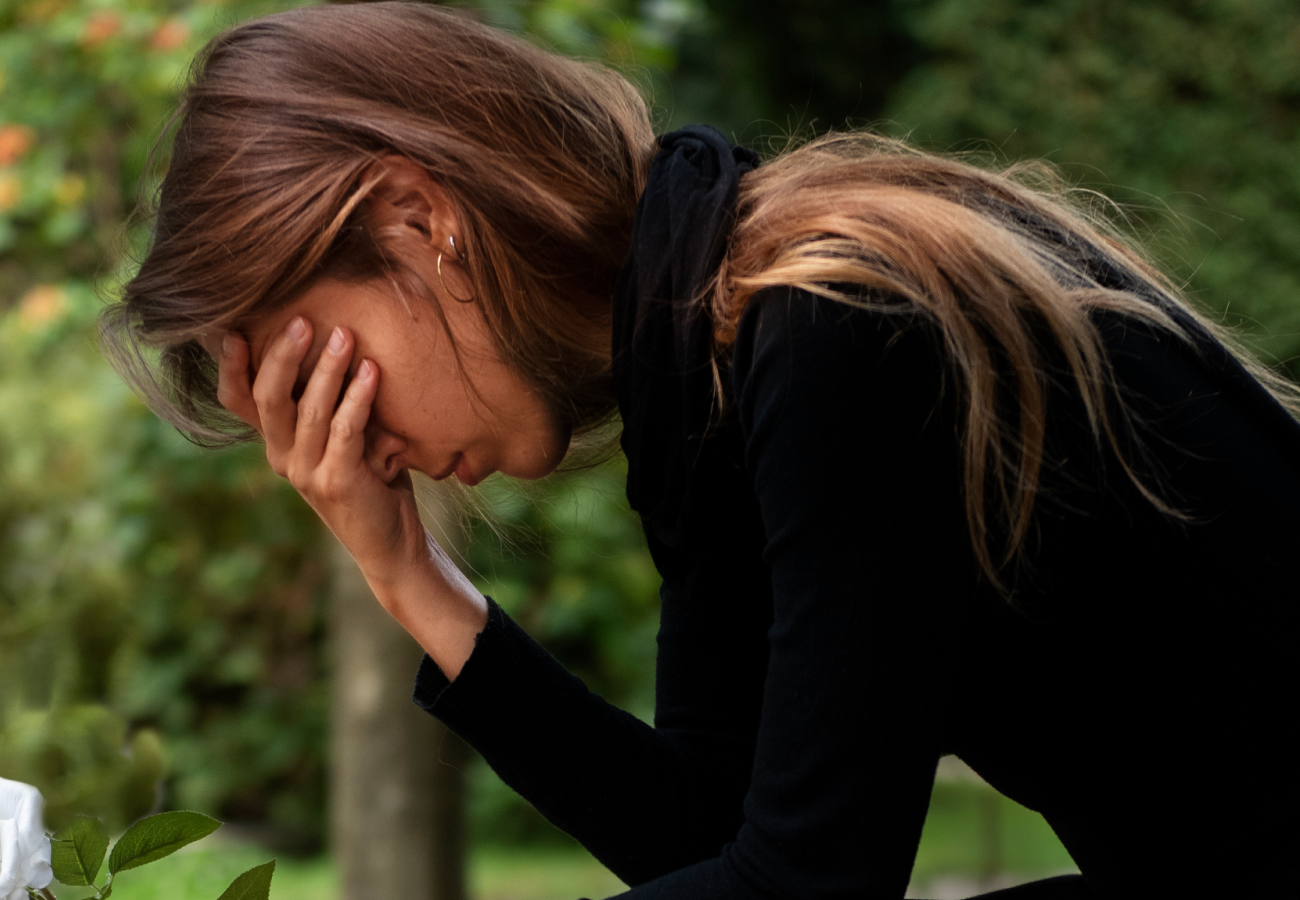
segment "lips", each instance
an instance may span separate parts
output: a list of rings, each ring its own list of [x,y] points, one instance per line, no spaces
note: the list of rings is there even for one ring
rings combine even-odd
[[[457,478],[463,485],[472,487],[481,481],[482,477],[473,471],[464,455],[460,453],[454,466],[454,473]]]
[[[457,453],[450,464],[436,475],[431,475],[434,481],[441,481],[454,474],[463,485],[472,487],[481,482],[491,472],[480,474],[475,471],[463,453]]]
[[[458,453],[453,459],[449,465],[436,474],[428,473],[433,481],[441,481],[452,475],[457,469],[461,463],[463,458],[463,454]]]

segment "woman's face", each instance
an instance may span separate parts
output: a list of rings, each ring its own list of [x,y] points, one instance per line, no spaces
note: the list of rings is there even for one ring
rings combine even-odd
[[[356,344],[348,373],[353,375],[364,358],[377,364],[380,381],[366,430],[366,458],[372,469],[387,482],[408,468],[439,480],[453,474],[466,485],[476,484],[495,471],[523,479],[539,478],[554,470],[567,450],[570,434],[542,397],[503,361],[476,304],[408,298],[406,304],[385,281],[351,283],[322,277],[286,306],[258,317],[242,329],[249,342],[251,377],[255,375],[269,344],[299,315],[312,327],[310,347],[300,369],[296,393],[301,391],[336,326],[353,333]],[[440,302],[456,349],[441,322],[431,303]]]

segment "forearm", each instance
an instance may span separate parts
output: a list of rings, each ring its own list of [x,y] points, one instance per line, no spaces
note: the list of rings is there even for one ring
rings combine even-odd
[[[422,546],[413,547],[410,552],[411,565],[369,572],[363,564],[362,570],[372,591],[382,606],[420,645],[450,681],[455,679],[474,650],[476,638],[487,623],[488,604],[486,599],[463,574],[433,537],[421,529],[423,536]]]
[[[313,325],[296,315],[262,353],[255,379],[250,380],[251,350],[245,338],[233,332],[222,337],[220,350],[210,346],[220,363],[219,402],[265,437],[269,465],[290,482],[352,556],[381,604],[454,679],[473,649],[475,636],[486,622],[486,601],[427,533],[419,518],[410,472],[368,444],[367,434],[380,377],[377,365],[370,359],[360,359],[350,382],[345,382],[356,347],[354,334],[335,326],[300,396],[296,392],[312,341]]]
[[[730,756],[713,750],[726,742],[707,735],[658,730],[596,696],[493,604],[474,652],[453,684],[427,659],[417,679],[415,700],[478,750],[501,777],[559,827],[572,835],[625,881],[635,884],[715,854],[733,837],[743,818],[741,804],[750,755]]]

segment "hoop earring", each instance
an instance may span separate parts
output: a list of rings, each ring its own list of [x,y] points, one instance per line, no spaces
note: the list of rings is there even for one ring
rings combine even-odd
[[[441,266],[444,253],[440,251],[437,259],[436,268],[439,279],[444,291],[456,301],[462,303],[472,303],[476,298],[472,295],[467,298],[461,298],[455,295],[447,286],[444,279]],[[449,239],[451,243],[452,251],[457,254],[458,262],[460,258],[459,254],[455,246],[454,237],[449,235]]]

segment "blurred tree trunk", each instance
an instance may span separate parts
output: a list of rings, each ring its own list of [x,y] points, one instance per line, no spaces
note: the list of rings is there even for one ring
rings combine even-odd
[[[406,900],[465,900],[466,831],[464,770],[471,751],[462,741],[411,701],[413,678],[422,654],[417,644],[375,601],[362,575],[342,546],[333,542],[336,567],[331,626],[334,658],[331,727],[331,843],[340,874],[340,900],[395,898]],[[456,528],[442,525],[432,533],[456,533]]]

